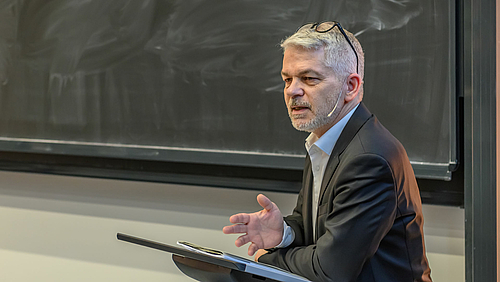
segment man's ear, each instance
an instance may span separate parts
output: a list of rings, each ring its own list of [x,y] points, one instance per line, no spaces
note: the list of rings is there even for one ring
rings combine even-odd
[[[348,77],[346,81],[347,87],[347,92],[344,99],[346,103],[350,102],[355,99],[358,95],[361,87],[362,81],[359,75],[355,73],[351,73]]]

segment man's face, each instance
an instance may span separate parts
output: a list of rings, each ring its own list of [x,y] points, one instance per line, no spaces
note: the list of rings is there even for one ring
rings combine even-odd
[[[328,67],[324,64],[324,52],[322,48],[318,50],[309,50],[299,47],[288,47],[284,53],[282,73],[282,77],[285,83],[284,92],[284,98],[292,124],[297,130],[312,132],[320,136],[330,128],[334,124],[334,120],[338,113],[344,101],[339,101],[338,108],[331,117],[328,116],[334,107],[340,97],[341,89],[342,86],[332,69]]]

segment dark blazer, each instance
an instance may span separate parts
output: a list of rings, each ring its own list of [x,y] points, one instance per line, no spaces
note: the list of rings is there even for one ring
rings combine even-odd
[[[287,248],[275,249],[260,257],[259,261],[277,266],[315,281],[369,281],[390,282],[431,281],[429,268],[425,253],[423,233],[423,219],[419,192],[413,170],[403,147],[398,140],[389,133],[368,110],[361,102],[343,130],[331,154],[322,183],[318,206],[317,225],[312,227],[312,173],[310,160],[307,156],[303,179],[303,186],[299,194],[297,204],[292,214],[284,219],[292,227],[296,235],[294,242]],[[313,238],[312,228],[316,228],[316,238]]]

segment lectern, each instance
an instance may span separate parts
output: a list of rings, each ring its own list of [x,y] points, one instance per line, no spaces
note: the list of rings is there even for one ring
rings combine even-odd
[[[173,261],[181,272],[190,277],[198,281],[205,282],[273,282],[277,281],[298,282],[311,282],[305,278],[266,264],[256,262],[224,252],[214,251],[212,254],[210,249],[200,250],[190,249],[178,246],[173,246],[129,235],[118,233],[116,237],[120,240],[128,242],[171,253]]]

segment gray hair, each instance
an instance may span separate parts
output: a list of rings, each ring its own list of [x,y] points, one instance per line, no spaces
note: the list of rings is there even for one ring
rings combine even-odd
[[[337,26],[330,31],[324,33],[316,32],[314,28],[309,28],[313,25],[309,24],[302,27],[295,33],[281,42],[281,46],[283,50],[291,46],[296,46],[311,50],[319,50],[320,48],[324,48],[325,56],[325,65],[331,68],[340,78],[345,80],[349,75],[356,72],[356,56],[353,51],[353,50]],[[358,74],[363,81],[364,73],[364,53],[360,43],[352,33],[344,29],[345,32],[355,49],[358,57]],[[360,94],[362,94],[363,89],[361,84]]]

